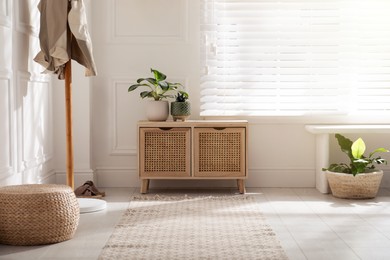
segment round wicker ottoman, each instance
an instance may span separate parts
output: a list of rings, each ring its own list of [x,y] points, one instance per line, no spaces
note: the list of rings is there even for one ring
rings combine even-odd
[[[0,243],[12,245],[37,245],[55,243],[67,240],[73,237],[79,222],[79,207],[78,202],[73,191],[70,187],[65,185],[45,184],[31,184],[27,185],[20,185],[0,187]]]

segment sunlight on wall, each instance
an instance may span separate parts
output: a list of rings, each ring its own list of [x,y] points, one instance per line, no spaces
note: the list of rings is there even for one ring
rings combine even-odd
[[[20,0],[16,1],[6,0],[0,0],[0,120],[0,185],[43,182],[52,172],[51,160],[53,153],[51,86],[50,76],[42,75],[43,68],[32,60],[40,49],[38,36],[39,30],[40,15],[37,6],[40,0]]]
[[[49,122],[50,124],[49,103],[49,93],[48,84],[44,82],[37,82],[31,83],[31,82],[27,84],[27,93],[23,100],[23,158],[24,166],[27,168],[35,167],[45,162],[51,153],[51,142],[52,144]]]
[[[0,138],[1,150],[6,152],[0,153],[0,173],[3,171],[8,171],[11,166],[10,145],[10,125],[9,104],[10,106],[9,97],[9,81],[6,79],[0,79],[0,122],[3,122],[0,128]]]

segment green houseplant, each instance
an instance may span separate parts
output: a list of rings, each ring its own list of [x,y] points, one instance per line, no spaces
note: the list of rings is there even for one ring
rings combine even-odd
[[[188,93],[184,91],[178,91],[176,98],[174,102],[171,102],[171,114],[173,118],[174,121],[180,120],[184,121],[190,116],[191,112],[191,107],[189,102],[187,101],[189,97]]]
[[[166,81],[167,76],[157,70],[151,68],[151,72],[153,73],[154,78],[141,78],[137,79],[137,83],[132,85],[128,88],[128,92],[133,91],[139,87],[145,87],[148,89],[140,93],[140,98],[151,98],[155,100],[155,101],[159,101],[165,99],[169,97],[173,97],[173,95],[168,95],[167,92],[169,91],[176,90],[179,86],[183,86],[179,83],[173,83]]]
[[[367,156],[364,155],[366,148],[366,146],[362,138],[359,138],[353,142],[349,139],[340,134],[336,134],[335,136],[341,149],[348,157],[350,161],[349,164],[343,163],[333,163],[327,168],[322,168],[325,172],[333,195],[340,198],[371,198],[376,197],[383,174],[383,170],[375,170],[375,164],[385,164],[387,163],[386,159],[376,156],[376,153],[389,152],[389,150],[382,148],[377,148]]]
[[[169,113],[169,104],[166,98],[172,98],[175,96],[171,92],[177,91],[178,88],[183,86],[179,83],[173,83],[166,81],[167,76],[163,73],[157,70],[151,68],[151,72],[154,77],[142,78],[137,79],[136,83],[131,85],[128,89],[128,92],[132,92],[140,87],[146,88],[145,91],[140,92],[140,96],[142,99],[147,98],[154,100],[147,105],[146,114],[147,118],[151,121],[164,121],[168,119]]]

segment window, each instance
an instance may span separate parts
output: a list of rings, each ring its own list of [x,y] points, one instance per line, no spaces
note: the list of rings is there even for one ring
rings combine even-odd
[[[390,1],[385,0],[202,0],[202,20],[201,24],[202,40],[201,116],[233,116],[238,115],[251,116],[274,115],[341,115],[390,113]]]

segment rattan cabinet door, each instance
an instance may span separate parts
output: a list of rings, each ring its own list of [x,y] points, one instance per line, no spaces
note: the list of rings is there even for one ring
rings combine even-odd
[[[190,177],[191,155],[191,128],[142,128],[141,126],[139,136],[139,155],[140,177],[157,177],[161,178],[168,177]]]
[[[246,177],[246,157],[246,143],[245,128],[194,128],[194,177]]]

